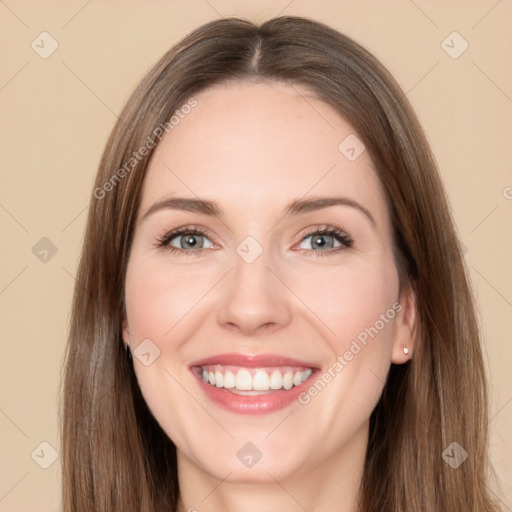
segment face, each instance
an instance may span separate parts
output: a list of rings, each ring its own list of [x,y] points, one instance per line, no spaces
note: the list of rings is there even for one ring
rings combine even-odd
[[[134,367],[143,396],[157,421],[177,446],[180,467],[221,479],[244,482],[282,480],[328,467],[339,459],[361,458],[366,448],[369,418],[381,394],[391,362],[402,363],[411,355],[414,308],[410,292],[401,292],[393,252],[389,211],[371,160],[348,123],[331,108],[301,87],[266,83],[230,83],[197,94],[197,105],[162,139],[151,159],[144,185],[126,277],[126,314],[122,332],[134,355]]]

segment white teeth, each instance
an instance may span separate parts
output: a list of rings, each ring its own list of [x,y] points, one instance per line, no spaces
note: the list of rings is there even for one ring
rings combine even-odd
[[[268,390],[269,388],[269,377],[267,373],[263,370],[257,370],[257,371],[253,377],[253,380],[252,385],[254,390]]]
[[[225,372],[224,377],[223,387],[228,389],[230,388],[234,388],[236,383],[236,379],[234,373],[229,370]]]
[[[278,370],[274,370],[270,376],[269,387],[274,390],[283,388],[283,379],[282,374]]]
[[[236,377],[236,383],[235,387],[239,390],[253,390],[252,383],[252,377],[249,371],[242,369],[237,372]]]
[[[286,372],[283,378],[283,387],[287,390],[291,389],[293,385],[293,373],[291,372]]]
[[[201,375],[203,381],[219,388],[234,389],[244,391],[259,391],[278,390],[283,389],[288,390],[295,386],[299,386],[312,375],[312,369],[300,370],[294,372],[288,369],[281,371],[277,369],[272,371],[263,369],[252,370],[253,374],[249,369],[240,368],[236,373],[219,366],[211,370],[203,369]]]

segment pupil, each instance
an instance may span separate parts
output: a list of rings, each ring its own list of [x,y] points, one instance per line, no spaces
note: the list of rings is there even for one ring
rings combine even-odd
[[[188,246],[194,247],[198,242],[197,241],[195,238],[195,235],[189,235],[189,236],[185,238],[185,244]]]
[[[316,247],[314,246],[321,248],[325,246],[332,246],[332,244],[328,244],[325,239],[326,237],[326,235],[318,235],[313,241],[313,246]]]

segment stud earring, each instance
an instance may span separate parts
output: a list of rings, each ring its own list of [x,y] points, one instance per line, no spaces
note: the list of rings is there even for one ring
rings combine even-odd
[[[409,354],[409,350],[408,347],[404,346],[403,349],[403,351],[406,355]]]

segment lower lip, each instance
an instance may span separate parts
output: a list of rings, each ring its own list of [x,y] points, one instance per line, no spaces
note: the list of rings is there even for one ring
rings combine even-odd
[[[197,374],[193,372],[198,381],[201,388],[210,400],[221,407],[230,412],[241,414],[269,414],[280,410],[290,405],[298,399],[298,395],[308,387],[312,378],[317,372],[314,370],[311,376],[304,382],[287,390],[274,391],[267,394],[256,395],[252,396],[244,395],[238,395],[225,388],[216,387],[204,382]]]

